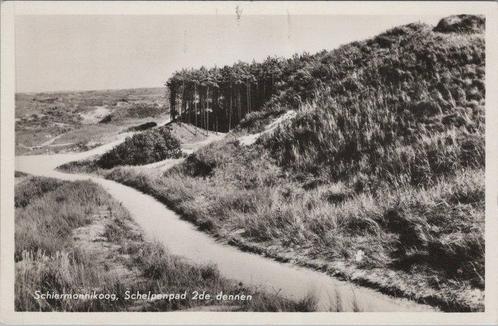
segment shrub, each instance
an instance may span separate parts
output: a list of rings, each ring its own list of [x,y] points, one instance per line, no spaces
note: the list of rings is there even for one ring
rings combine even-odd
[[[99,167],[107,169],[120,165],[143,165],[159,161],[170,158],[179,158],[182,154],[179,140],[171,134],[167,128],[157,128],[141,133],[129,137],[122,143],[103,155],[98,159],[97,164]]]
[[[447,17],[441,20],[438,24],[433,31],[445,33],[456,32],[470,33],[483,32],[484,30],[485,20],[484,16],[467,15],[464,14],[460,15],[456,15]]]
[[[157,126],[157,123],[153,122],[147,122],[142,124],[134,126],[133,126],[127,129],[127,131],[132,131],[130,132],[137,131],[142,131],[147,130],[153,128]]]

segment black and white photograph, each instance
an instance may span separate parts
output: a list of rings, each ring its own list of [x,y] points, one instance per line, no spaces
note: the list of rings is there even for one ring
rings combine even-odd
[[[497,308],[485,306],[490,282],[485,248],[495,250],[486,243],[486,136],[487,74],[486,36],[490,18],[484,13],[454,9],[394,14],[386,10],[359,14],[298,11],[290,4],[271,3],[272,14],[252,9],[258,4],[243,2],[204,4],[210,11],[172,13],[164,6],[154,14],[72,13],[14,14],[12,41],[14,47],[12,129],[12,228],[12,255],[1,259],[13,272],[11,305],[16,313],[85,312],[211,312],[334,313],[394,312],[441,313],[483,313]]]

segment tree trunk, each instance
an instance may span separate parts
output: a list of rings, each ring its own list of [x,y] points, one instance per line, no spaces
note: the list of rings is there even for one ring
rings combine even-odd
[[[229,114],[229,118],[228,131],[232,130],[231,129],[232,116],[233,104],[233,95],[232,84],[230,84],[230,99]]]
[[[237,123],[239,123],[241,119],[241,113],[242,115],[241,108],[241,94],[240,87],[239,85],[237,94],[238,96],[238,112]]]
[[[209,131],[210,126],[209,125],[209,113],[210,109],[209,104],[209,86],[207,86],[206,95],[206,122],[207,130]]]
[[[198,100],[197,89],[197,85],[195,85],[194,92],[194,114],[195,124],[196,128],[198,126],[197,115],[197,106]]]

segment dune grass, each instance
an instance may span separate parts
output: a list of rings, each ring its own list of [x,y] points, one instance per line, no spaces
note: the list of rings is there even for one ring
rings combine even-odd
[[[252,294],[254,300],[231,303],[223,303],[221,309],[248,311],[313,311],[317,305],[310,296],[295,301],[258,289],[249,288],[221,276],[215,266],[195,265],[169,254],[162,245],[145,240],[141,231],[132,221],[126,210],[109,196],[101,187],[88,181],[69,182],[37,177],[27,177],[16,185],[16,220],[15,249],[16,272],[15,291],[15,307],[17,311],[163,311],[187,309],[194,309],[199,306],[213,307],[217,302],[185,300],[171,301],[166,300],[144,301],[123,300],[125,290],[158,293],[178,293],[199,291]],[[105,293],[117,295],[120,300],[46,299],[35,299],[36,291],[55,293]],[[104,232],[92,235],[91,231],[100,227]]]
[[[174,168],[159,177],[152,171],[121,167],[108,171],[108,178],[136,188],[154,196],[202,229],[227,240],[234,239],[260,245],[258,250],[270,246],[280,248],[275,258],[284,258],[304,262],[317,259],[332,263],[332,273],[344,273],[337,261],[355,269],[371,271],[368,281],[369,285],[425,302],[436,304],[446,310],[478,310],[483,297],[468,299],[465,295],[476,289],[484,290],[484,172],[477,170],[461,171],[452,176],[442,177],[432,186],[416,188],[406,184],[400,187],[379,189],[375,192],[356,192],[340,182],[322,184],[310,189],[297,181],[289,182],[281,178],[286,173],[263,158],[251,160],[251,168],[243,163],[226,163],[230,166],[216,172],[216,176],[204,177],[188,175],[182,170],[186,165]],[[359,251],[364,252],[364,259],[359,262],[354,259]],[[239,161],[228,153],[226,159]]]

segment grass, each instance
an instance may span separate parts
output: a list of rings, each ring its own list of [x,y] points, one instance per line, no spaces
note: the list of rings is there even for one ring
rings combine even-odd
[[[468,300],[466,294],[476,289],[484,290],[484,209],[483,205],[484,187],[484,173],[480,171],[466,171],[442,178],[431,188],[414,188],[410,186],[380,190],[376,193],[356,193],[340,183],[323,184],[311,189],[305,189],[302,183],[281,180],[278,175],[286,175],[276,166],[268,165],[264,158],[257,162],[251,161],[257,170],[257,175],[243,163],[230,165],[230,172],[225,168],[222,175],[208,177],[188,176],[178,167],[158,177],[154,171],[138,170],[128,167],[116,168],[107,173],[107,178],[123,183],[153,195],[202,229],[224,239],[236,239],[234,243],[255,244],[256,250],[269,254],[264,248],[269,246],[280,248],[275,258],[300,261],[305,265],[312,260],[321,260],[324,266],[331,266],[331,272],[346,276],[354,269],[370,271],[371,275],[355,280],[391,293],[407,296],[420,301],[435,304],[446,310],[479,310],[481,301]],[[360,263],[354,259],[360,249],[366,255]],[[344,262],[349,268],[343,269],[338,262]],[[238,160],[228,155],[232,161]]]
[[[158,293],[182,293],[186,291],[205,290],[211,293],[222,291],[226,293],[244,293],[253,295],[253,300],[224,304],[222,309],[249,311],[311,311],[316,309],[315,302],[309,297],[295,301],[257,289],[249,288],[221,276],[215,266],[194,265],[168,253],[162,245],[145,240],[141,231],[132,221],[127,211],[100,187],[88,181],[69,182],[37,177],[26,177],[16,185],[16,212],[15,259],[16,263],[15,304],[16,311],[163,311],[189,309],[200,309],[200,304],[209,308],[217,303],[212,301],[177,300],[137,301],[123,300],[125,290]],[[119,300],[34,299],[35,291],[61,293],[105,293],[117,295]],[[95,233],[94,229],[103,231]]]
[[[16,227],[15,238],[16,244],[15,257],[16,261],[20,260],[24,251],[33,252],[41,251],[49,255],[53,255],[70,241],[71,230],[91,223],[91,217],[96,211],[93,206],[101,206],[100,194],[85,183],[64,184],[60,181],[52,179],[45,180],[36,178],[32,180],[26,180],[16,186],[15,206],[16,210]]]

